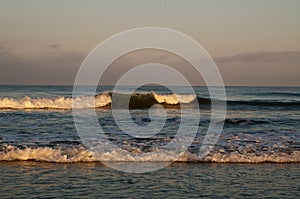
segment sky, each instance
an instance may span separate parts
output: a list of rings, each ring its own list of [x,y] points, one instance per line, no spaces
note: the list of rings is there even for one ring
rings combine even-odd
[[[83,60],[96,45],[113,35],[129,29],[141,27],[162,27],[177,30],[191,37],[201,44],[211,56],[217,65],[222,75],[225,85],[232,86],[300,86],[300,0],[229,0],[225,1],[209,0],[113,0],[105,1],[88,0],[84,1],[78,0],[29,0],[25,1],[11,0],[0,0],[0,84],[28,84],[32,85],[49,84],[73,84],[78,69]],[[119,67],[128,65],[125,58]],[[130,58],[135,60],[135,55]]]

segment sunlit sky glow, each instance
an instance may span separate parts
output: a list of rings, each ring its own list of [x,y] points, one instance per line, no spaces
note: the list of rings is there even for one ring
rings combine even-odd
[[[68,0],[64,1],[56,0],[49,1],[39,0],[20,1],[16,0],[1,0],[0,5],[0,84],[73,84],[76,72],[85,56],[100,42],[114,34],[128,29],[149,26],[154,26],[175,29],[188,35],[200,43],[210,54],[216,62],[223,76],[226,85],[247,85],[300,86],[300,1],[294,0],[249,0],[245,1],[235,0],[220,1],[212,0],[203,1],[199,0],[188,0],[184,1],[176,0],[128,0],[92,1]]]

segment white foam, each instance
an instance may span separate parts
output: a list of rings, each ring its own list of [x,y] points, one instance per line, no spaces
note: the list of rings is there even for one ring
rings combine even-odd
[[[155,99],[158,103],[165,103],[173,105],[181,103],[190,103],[195,100],[196,96],[194,95],[175,94],[157,94],[154,92],[153,91],[153,95]]]
[[[0,98],[0,109],[72,109],[72,105],[73,101],[71,97],[58,97],[53,99],[47,98],[36,98],[38,99],[27,97],[29,96],[25,96],[25,97],[19,99],[9,98]],[[76,107],[79,108],[85,108],[102,107],[110,104],[111,102],[111,97],[107,94],[100,94],[102,95],[97,95],[95,98],[95,103],[91,103],[94,97],[90,96],[78,97],[74,99],[76,103],[77,104],[81,105]]]
[[[176,161],[183,162],[205,162],[226,163],[263,163],[267,162],[276,163],[299,163],[300,161],[300,151],[294,151],[288,154],[288,153],[277,152],[275,153],[263,153],[259,155],[258,155],[254,153],[246,153],[242,154],[237,151],[225,154],[221,152],[222,153],[216,153],[210,154],[201,160],[198,155],[187,153],[179,159]]]
[[[92,162],[97,160],[92,156],[92,154],[81,147],[79,148],[73,148],[66,151],[59,149],[54,149],[47,147],[40,147],[32,149],[32,148],[19,149],[16,147],[8,145],[9,146],[6,146],[5,152],[0,152],[0,160],[3,161],[12,161],[19,160],[23,161],[30,160],[38,161],[51,162],[59,162],[63,163],[74,162]]]
[[[30,148],[20,149],[14,146],[6,145],[4,149],[0,153],[0,161],[10,161],[19,160],[24,161],[29,160],[51,162],[71,163],[72,162],[94,162],[98,160],[94,157],[98,157],[102,161],[127,162],[162,162],[166,161],[187,162],[204,162],[227,163],[262,163],[266,162],[279,163],[300,163],[300,151],[294,151],[290,153],[284,153],[280,152],[274,153],[265,153],[258,155],[254,153],[249,153],[241,154],[238,152],[234,152],[226,154],[218,152],[210,154],[204,158],[200,158],[197,154],[192,154],[188,152],[182,153],[179,159],[175,159],[176,155],[172,156],[170,153],[166,154],[158,153],[146,153],[136,156],[117,151],[108,152],[100,154],[95,154],[86,150],[82,147],[74,147],[67,149],[55,149],[47,147]]]

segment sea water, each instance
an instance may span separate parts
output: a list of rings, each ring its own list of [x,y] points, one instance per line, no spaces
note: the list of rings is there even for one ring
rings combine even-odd
[[[111,86],[99,86],[95,96],[80,95],[74,99],[81,102],[94,97],[96,102],[84,104],[80,109],[95,109],[99,124],[105,132],[109,141],[116,146],[132,153],[152,154],[151,152],[158,150],[159,146],[169,143],[174,137],[181,122],[180,110],[195,102],[199,105],[201,114],[198,131],[191,145],[179,158],[173,159],[174,163],[161,170],[146,174],[137,174],[123,173],[103,166],[93,151],[83,144],[75,127],[72,111],[72,86],[0,86],[0,140],[1,196],[8,197],[15,195],[26,197],[59,197],[92,196],[131,197],[145,196],[162,197],[168,195],[175,198],[196,196],[219,197],[287,197],[296,198],[300,192],[300,94],[300,88],[294,87],[227,87],[227,113],[224,127],[216,145],[205,157],[199,157],[198,153],[210,122],[210,109],[211,101],[206,87],[194,87],[195,94],[186,93],[172,94],[169,89],[159,86],[147,86],[139,88],[132,96],[128,106],[122,104],[122,99],[127,93],[113,93]],[[138,125],[145,126],[152,124],[148,109],[156,105],[162,105],[167,113],[166,122],[160,132],[148,138],[133,137],[123,132],[115,122],[111,110],[115,100],[117,108],[130,108],[131,119]],[[144,156],[144,158],[127,155],[115,151],[104,155],[96,154],[107,161],[124,162],[131,164],[147,164],[166,160],[164,156]]]

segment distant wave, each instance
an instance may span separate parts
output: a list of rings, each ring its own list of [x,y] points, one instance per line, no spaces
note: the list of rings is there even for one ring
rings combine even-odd
[[[260,96],[270,96],[285,97],[300,97],[300,93],[296,93],[280,92],[263,92],[259,93],[254,93],[256,94],[252,93],[255,95]]]
[[[177,162],[196,163],[263,163],[267,162],[274,163],[300,163],[300,151],[284,152],[266,152],[264,151],[259,154],[257,153],[246,153],[248,152],[241,153],[237,151],[229,153],[219,152],[215,152],[210,154],[204,158],[200,158],[198,155],[187,152],[181,154],[180,158],[176,159],[172,159],[169,154],[162,154],[158,156],[157,154],[153,153],[148,154],[146,153],[142,156],[137,157],[129,155],[125,155],[116,151],[112,151],[101,155],[97,154],[98,157],[102,157],[101,160],[104,161],[127,162],[159,162],[172,160]],[[96,162],[97,160],[92,153],[84,149],[84,147],[71,147],[68,149],[56,149],[48,147],[44,147],[32,148],[26,147],[22,149],[9,145],[5,145],[0,151],[0,161],[32,161],[53,162],[64,163],[87,162]]]
[[[230,101],[230,100],[226,102],[228,103],[226,104],[231,105],[241,105],[256,106],[273,107],[299,107],[300,105],[300,101],[281,101],[263,100],[244,100]]]

